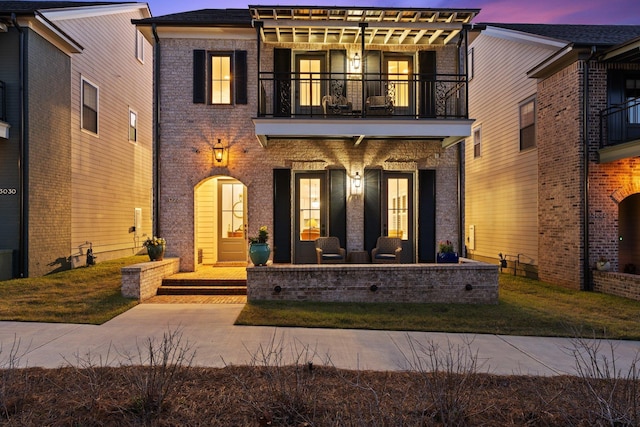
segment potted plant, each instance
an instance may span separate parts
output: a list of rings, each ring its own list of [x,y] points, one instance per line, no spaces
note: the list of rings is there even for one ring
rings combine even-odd
[[[166,239],[154,236],[153,238],[149,237],[146,240],[143,244],[144,247],[146,247],[148,255],[149,255],[150,261],[159,261],[163,260],[164,255],[166,246]]]
[[[458,254],[454,250],[453,243],[448,240],[439,242],[439,250],[437,256],[437,263],[459,263],[459,258]]]
[[[261,226],[256,237],[249,237],[249,241],[250,245],[249,250],[249,255],[252,262],[255,266],[265,266],[270,256],[270,248],[267,242],[268,238],[268,230],[266,226]]]
[[[597,262],[596,265],[596,269],[600,271],[609,271],[610,269],[610,263],[605,257],[601,256]]]

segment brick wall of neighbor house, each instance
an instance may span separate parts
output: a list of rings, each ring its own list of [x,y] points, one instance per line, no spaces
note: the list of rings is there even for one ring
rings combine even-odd
[[[456,148],[443,150],[439,141],[430,142],[366,140],[357,148],[349,141],[323,140],[270,140],[266,149],[259,146],[251,118],[257,114],[256,53],[255,30],[246,31],[245,39],[208,40],[200,39],[162,39],[161,67],[163,74],[161,81],[161,135],[160,148],[162,168],[161,172],[159,233],[168,240],[167,254],[181,257],[181,271],[195,270],[197,258],[194,243],[194,186],[210,176],[232,176],[247,186],[247,205],[249,233],[254,235],[262,224],[273,229],[273,168],[307,169],[344,168],[351,174],[363,170],[365,166],[383,168],[411,164],[414,169],[435,169],[437,186],[437,222],[436,239],[458,241]],[[192,103],[192,61],[194,48],[215,51],[247,50],[248,54],[248,105],[217,106]],[[350,198],[347,207],[349,231],[347,250],[362,249],[362,198]],[[228,160],[219,166],[213,164],[211,148],[219,137],[228,149]],[[270,64],[271,50],[266,48],[261,54],[265,64]]]
[[[628,274],[616,272],[606,272],[594,270],[593,273],[594,291],[615,295],[640,301],[640,276],[638,275]]]
[[[69,252],[71,228],[70,147],[71,134],[69,126],[70,120],[70,58],[38,35],[29,30],[28,45],[28,64],[46,64],[46,66],[31,66],[28,70],[28,100],[29,104],[28,145],[28,227],[28,270],[29,276],[39,276],[61,269],[69,268]]]
[[[581,286],[583,274],[580,261],[582,257],[582,190],[581,186],[582,160],[582,135],[580,111],[582,95],[582,61],[571,65],[538,84],[537,109],[538,118],[537,137],[539,160],[539,185],[538,189],[539,205],[539,279],[571,288],[577,288]]]
[[[589,71],[590,79],[590,128],[589,132],[590,144],[589,185],[589,224],[590,254],[589,265],[593,267],[601,256],[610,261],[612,271],[622,271],[618,257],[618,204],[625,198],[640,191],[640,158],[636,157],[628,158],[602,164],[598,163],[597,153],[600,139],[599,120],[599,112],[607,106],[607,68],[612,69],[621,67],[640,70],[640,66],[633,67],[613,64],[606,66],[592,63]]]

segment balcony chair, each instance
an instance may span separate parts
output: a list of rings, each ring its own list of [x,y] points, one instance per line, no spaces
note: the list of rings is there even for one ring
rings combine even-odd
[[[316,253],[317,257],[317,264],[346,263],[346,250],[340,247],[340,240],[336,237],[321,237],[315,240]]]
[[[401,242],[402,242],[400,238],[382,236],[377,239],[376,247],[371,251],[371,258],[373,263],[400,263],[400,258],[402,251]]]
[[[352,112],[352,102],[347,99],[344,95],[344,82],[341,80],[333,80],[331,83],[330,95],[326,95],[321,99],[324,115],[338,115],[350,113]]]
[[[393,115],[394,107],[392,97],[387,95],[379,95],[377,96],[369,96],[366,101],[366,111],[367,115]]]

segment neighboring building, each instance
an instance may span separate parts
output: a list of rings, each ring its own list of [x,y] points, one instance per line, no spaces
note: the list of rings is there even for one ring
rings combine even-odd
[[[92,246],[100,261],[132,254],[140,251],[142,238],[152,230],[152,82],[153,64],[151,47],[131,23],[132,19],[148,18],[150,14],[147,3],[0,1],[0,257],[1,278],[36,276],[85,264],[87,250]]]
[[[461,141],[470,134],[472,122],[467,115],[465,27],[477,13],[476,9],[425,9],[270,6],[255,6],[248,9],[202,10],[133,21],[155,47],[156,65],[157,209],[157,233],[167,239],[167,254],[181,257],[181,270],[194,270],[205,264],[247,261],[247,234],[255,235],[261,225],[269,227],[274,263],[312,263],[316,261],[314,241],[318,236],[335,235],[348,251],[372,250],[381,234],[402,237],[404,262],[434,262],[438,240],[452,240],[460,250],[462,220]]]
[[[508,24],[476,24],[470,35],[468,54],[470,59],[469,104],[470,117],[475,118],[472,135],[465,144],[466,238],[469,258],[497,262],[500,253],[507,258],[509,271],[538,277],[552,283],[583,289],[592,289],[590,272],[601,257],[607,258],[616,272],[640,267],[640,159],[640,57],[638,53],[640,26]]]

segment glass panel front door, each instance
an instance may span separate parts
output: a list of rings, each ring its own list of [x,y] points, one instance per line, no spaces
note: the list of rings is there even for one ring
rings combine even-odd
[[[296,179],[295,204],[295,225],[294,230],[295,252],[295,263],[316,263],[315,246],[315,240],[323,235],[325,228],[324,183],[325,177],[325,173],[311,173],[309,174],[297,174]]]
[[[218,261],[246,261],[245,219],[245,198],[244,185],[238,182],[225,182],[223,181],[219,183],[218,190],[219,219],[218,228]]]
[[[413,205],[413,175],[404,173],[384,173],[383,190],[382,234],[391,237],[396,237],[401,239],[403,248],[402,257],[402,262],[414,262],[413,250],[414,246]]]

